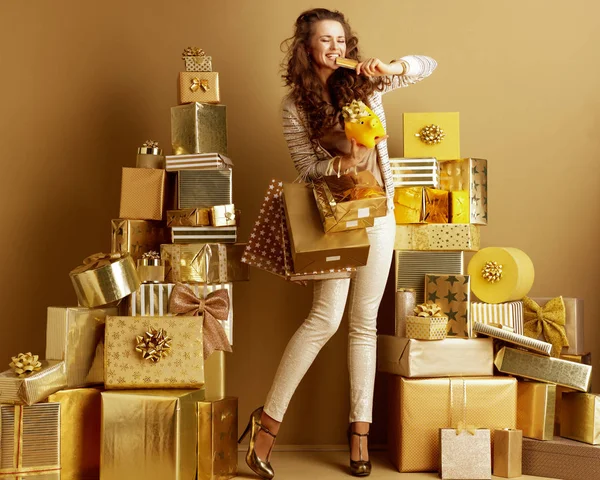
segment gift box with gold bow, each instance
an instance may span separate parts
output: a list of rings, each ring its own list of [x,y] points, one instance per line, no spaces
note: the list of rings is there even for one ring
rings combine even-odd
[[[183,52],[182,56],[185,66],[185,70],[188,72],[212,72],[212,57],[205,54],[204,50],[198,47],[186,47]]]
[[[480,227],[475,225],[464,225],[442,224],[428,223],[430,224],[404,224],[396,226],[396,234],[394,248],[397,250],[429,250],[452,251],[477,251],[480,247]]]
[[[211,225],[215,227],[235,226],[239,226],[239,221],[237,213],[236,215],[235,204],[229,204],[227,205],[216,205],[211,207],[210,212]]]
[[[501,429],[494,432],[493,473],[494,476],[506,478],[514,478],[522,476],[522,446],[523,438],[522,431],[517,429]]]
[[[217,153],[227,156],[226,105],[195,102],[171,108],[171,138],[173,151],[175,155],[200,153]]]
[[[139,168],[131,168],[123,167],[122,172],[121,195],[119,217],[126,219],[151,220],[162,220],[164,215],[165,190],[166,180],[166,171],[161,169]]]
[[[491,479],[491,446],[489,429],[477,429],[473,427],[464,427],[455,429],[442,428],[439,433],[440,443],[440,479]]]
[[[448,322],[448,317],[443,314],[441,308],[434,303],[421,304],[416,306],[412,315],[406,316],[406,337],[410,339],[431,340],[441,340],[446,338],[446,334]]]
[[[434,303],[440,306],[442,313],[448,318],[447,333],[448,337],[459,337],[470,338],[474,336],[470,319],[470,279],[469,275],[427,274],[425,277],[425,301]]]
[[[403,113],[404,126],[403,130],[404,152],[404,157],[413,158],[436,158],[438,161],[461,158],[460,151],[459,118],[459,112],[430,112],[426,113]]]
[[[32,405],[43,400],[53,393],[66,387],[67,383],[66,367],[64,361],[44,360],[39,361],[37,355],[32,355],[29,353],[13,357],[11,364],[15,365],[17,359],[23,360],[23,355],[30,360],[27,363],[35,366],[30,373],[23,373],[19,374],[15,366],[10,369],[0,373],[0,404],[23,405]]]
[[[397,224],[431,223],[448,223],[448,192],[426,187],[402,187],[395,189],[394,202],[395,207],[394,213]]]
[[[487,159],[466,158],[458,160],[445,160],[440,162],[440,188],[450,192],[450,223],[469,223],[481,225],[486,225],[488,221],[487,194]]]
[[[165,157],[162,148],[159,148],[159,143],[152,140],[147,140],[142,146],[138,148],[136,160],[136,168],[140,168],[165,169]]]
[[[219,81],[219,74],[216,72],[180,72],[179,77],[179,104],[186,104],[191,102],[212,103],[218,104],[220,102]]]
[[[518,407],[517,418],[517,426],[523,433],[523,437],[534,438],[540,440],[552,440],[554,436],[555,411],[557,391],[557,386],[552,384],[529,381],[518,381],[518,396],[517,403]]]
[[[111,253],[129,253],[134,261],[142,258],[143,254],[152,251],[156,251],[160,250],[160,244],[168,242],[168,232],[162,223],[157,221],[118,219],[113,219],[111,222]]]

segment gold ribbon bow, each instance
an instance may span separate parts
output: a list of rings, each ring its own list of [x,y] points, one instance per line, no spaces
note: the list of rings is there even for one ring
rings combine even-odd
[[[186,47],[183,52],[182,54],[182,58],[185,59],[185,57],[190,56],[199,56],[204,58],[205,54],[204,50],[198,47]]]
[[[142,358],[147,359],[155,363],[159,362],[163,358],[167,356],[170,350],[172,340],[164,329],[155,329],[154,327],[150,327],[149,331],[145,331],[145,336],[136,336],[136,351],[142,353]]]
[[[432,145],[441,143],[445,136],[445,132],[440,126],[433,124],[422,127],[421,131],[415,134],[422,142],[428,145]]]
[[[559,357],[564,346],[568,347],[569,344],[565,329],[566,321],[566,315],[564,302],[562,296],[549,300],[543,307],[528,297],[523,297],[524,332],[526,336],[537,339],[542,333],[546,341],[553,345],[551,355],[554,357]]]
[[[96,269],[110,264],[123,258],[127,254],[121,253],[97,253],[87,257],[80,266],[76,267],[71,273],[75,274],[79,274],[87,271]]]
[[[150,140],[146,140],[142,145],[143,148],[150,148],[152,149],[157,148],[159,147],[159,143],[156,141]]]
[[[200,79],[197,77],[195,77],[191,79],[190,91],[195,92],[201,88],[204,92],[208,91],[210,89],[209,85],[209,81],[206,79]]]
[[[415,315],[419,317],[442,317],[443,315],[441,309],[437,304],[430,302],[426,303],[420,304],[413,309]]]
[[[465,431],[472,435],[475,435],[476,431],[476,429],[474,425],[468,424],[466,424],[463,420],[459,421],[457,426],[456,429],[456,435],[458,435],[462,432]]]
[[[34,355],[30,352],[24,354],[20,353],[15,357],[11,357],[11,362],[9,366],[19,378],[23,378],[30,375],[35,371],[39,371],[41,368],[41,363],[38,355]]]
[[[169,302],[169,308],[171,312],[180,315],[188,315],[195,316],[203,314],[204,318],[203,323],[203,354],[205,359],[215,350],[219,350],[231,352],[232,350],[225,331],[223,327],[219,321],[226,321],[229,314],[230,304],[228,291],[225,289],[219,289],[212,292],[207,295],[206,299],[197,297],[188,285],[181,283],[177,283],[173,289]]]

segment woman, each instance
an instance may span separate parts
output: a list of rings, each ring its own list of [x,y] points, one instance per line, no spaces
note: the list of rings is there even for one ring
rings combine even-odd
[[[288,344],[265,404],[252,413],[249,424],[240,441],[250,432],[251,436],[246,462],[262,478],[271,479],[274,473],[269,461],[272,446],[291,397],[321,348],[338,329],[349,296],[349,333],[348,362],[350,374],[351,399],[350,426],[347,433],[351,452],[350,467],[354,476],[369,476],[371,469],[367,448],[367,437],[372,417],[376,351],[376,318],[391,263],[395,234],[393,207],[394,190],[385,137],[379,139],[375,148],[369,149],[345,138],[341,108],[354,100],[362,100],[377,114],[385,127],[385,120],[381,99],[383,93],[418,82],[432,73],[436,66],[434,59],[422,56],[408,56],[387,64],[376,58],[361,61],[354,70],[338,67],[335,59],[344,57],[359,60],[358,41],[342,14],[324,9],[313,9],[302,14],[297,20],[286,59],[285,83],[291,90],[283,103],[283,120],[284,134],[293,162],[302,179],[308,181],[326,175],[365,170],[369,170],[386,190],[388,209],[387,217],[377,218],[374,226],[367,229],[371,247],[367,265],[358,269],[355,279],[339,279],[314,282],[313,306],[308,316]]]

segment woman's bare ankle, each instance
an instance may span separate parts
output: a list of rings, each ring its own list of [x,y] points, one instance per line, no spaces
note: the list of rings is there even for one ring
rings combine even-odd
[[[272,433],[277,436],[281,423],[271,417],[263,411],[261,415],[261,424],[265,427]]]

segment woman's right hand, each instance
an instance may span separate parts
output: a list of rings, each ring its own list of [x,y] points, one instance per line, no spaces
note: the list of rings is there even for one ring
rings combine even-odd
[[[363,162],[372,149],[360,144],[359,145],[353,137],[351,140],[351,148],[350,153],[343,156],[341,158],[339,170],[343,172],[349,169],[353,168]],[[387,134],[384,136],[376,139],[376,145],[388,138]]]

